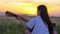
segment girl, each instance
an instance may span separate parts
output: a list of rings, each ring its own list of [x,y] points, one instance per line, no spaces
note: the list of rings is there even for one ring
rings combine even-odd
[[[31,34],[54,34],[54,29],[53,31],[54,24],[50,21],[47,11],[47,7],[44,5],[39,5],[37,8],[37,17],[36,17],[32,19],[28,22],[26,23],[27,27],[31,29],[31,31],[34,25],[34,28]],[[29,32],[27,28],[26,32]]]
[[[47,7],[44,5],[39,5],[37,8],[37,17],[33,18],[30,20],[25,24],[24,23],[22,20],[22,18],[12,13],[8,12],[5,13],[10,16],[14,16],[20,21],[23,26],[25,30],[26,34],[57,34],[56,30],[54,33],[54,29],[53,29],[55,25],[55,24],[52,23],[49,18],[47,11]]]

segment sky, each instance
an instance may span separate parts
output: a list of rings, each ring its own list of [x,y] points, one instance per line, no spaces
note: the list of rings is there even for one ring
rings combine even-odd
[[[42,4],[47,6],[48,10],[48,14],[51,16],[60,16],[60,0],[0,0],[0,12],[4,12],[8,11],[18,14],[30,14],[37,15],[37,7],[38,5],[42,5]]]

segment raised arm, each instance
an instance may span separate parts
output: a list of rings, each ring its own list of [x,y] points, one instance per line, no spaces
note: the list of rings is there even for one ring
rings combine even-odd
[[[28,21],[28,19],[23,19],[25,18],[20,17],[15,14],[8,11],[7,10],[5,14],[8,16],[10,16],[14,17],[18,20],[19,20],[22,25],[23,26],[26,33],[26,34],[30,34],[30,33],[25,23],[26,22]],[[22,20],[26,20],[24,21]]]

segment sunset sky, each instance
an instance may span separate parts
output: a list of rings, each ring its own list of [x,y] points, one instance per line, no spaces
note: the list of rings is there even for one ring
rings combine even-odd
[[[36,14],[37,8],[37,6],[43,4],[47,6],[49,15],[52,16],[60,16],[60,0],[0,0],[0,12],[4,12],[8,10],[8,11],[18,14],[32,14],[36,15],[37,13]]]

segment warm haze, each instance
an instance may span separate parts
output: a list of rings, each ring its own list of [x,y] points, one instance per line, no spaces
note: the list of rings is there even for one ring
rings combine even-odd
[[[39,5],[43,4],[47,6],[49,15],[52,16],[60,16],[60,0],[0,0],[0,12],[4,12],[8,10],[9,11],[19,14],[32,14],[36,15],[37,7]]]

